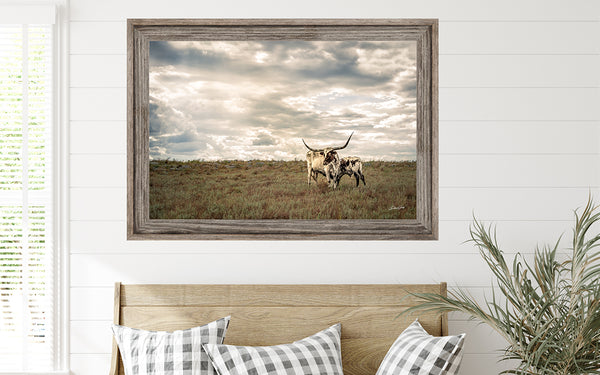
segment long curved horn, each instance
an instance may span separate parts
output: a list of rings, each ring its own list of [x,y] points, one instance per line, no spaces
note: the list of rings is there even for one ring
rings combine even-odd
[[[354,132],[352,132],[344,146],[332,148],[334,150],[338,150],[343,149],[348,145],[351,138]]]
[[[308,146],[303,139],[302,140],[304,144],[310,151],[317,152],[324,150],[322,149],[314,149]]]

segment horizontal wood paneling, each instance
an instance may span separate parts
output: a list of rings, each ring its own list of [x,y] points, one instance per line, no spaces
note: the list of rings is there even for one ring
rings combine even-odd
[[[440,54],[526,54],[600,54],[600,48],[597,43],[592,43],[589,38],[581,38],[582,35],[597,35],[600,31],[599,23],[589,22],[484,22],[446,22],[442,19],[440,23]],[[125,30],[126,26],[124,18],[118,22],[71,22],[71,54],[117,54],[126,55]],[[138,14],[135,18],[144,18]],[[427,16],[432,18],[432,13]]]
[[[393,6],[385,0],[377,0],[370,2],[368,7],[361,0],[336,0],[327,2],[312,0],[292,4],[266,0],[260,0],[249,3],[227,0],[214,3],[209,7],[202,3],[191,3],[185,0],[170,1],[167,6],[159,0],[148,0],[141,5],[137,2],[120,2],[116,0],[109,0],[99,3],[92,0],[78,0],[71,3],[71,19],[79,21],[102,20],[118,20],[129,17],[141,18],[182,17],[198,18],[205,17],[245,17],[249,18],[264,17],[268,18],[287,17],[326,17],[344,18],[353,17],[388,17],[421,18],[435,17],[447,20],[572,20],[596,20],[599,8],[596,2],[588,0],[572,0],[567,7],[561,0],[537,0],[524,2],[517,0],[490,3],[476,0],[463,0],[458,3],[443,0],[407,1],[398,1]]]
[[[70,91],[70,117],[71,121],[77,121],[81,120],[92,121],[122,121],[126,119],[126,89],[102,88],[72,88]]]
[[[71,320],[76,321],[113,320],[113,315],[114,287],[108,286],[84,286],[80,287],[73,287],[70,292],[71,310]],[[486,298],[490,299],[492,287],[489,280],[482,281],[483,286],[471,287],[461,287],[474,298],[479,303],[484,303]],[[451,312],[448,316],[449,322],[462,321],[467,321],[470,319],[464,314]],[[448,285],[448,291],[451,292],[456,289],[456,285]],[[496,295],[499,299],[500,293],[497,289]]]
[[[448,88],[440,90],[440,121],[472,121],[509,120],[516,121],[523,120],[532,121],[585,120],[589,121],[600,120],[596,105],[600,100],[600,96],[597,89],[591,88],[555,88],[551,89],[535,88]],[[70,116],[72,121],[124,121],[126,112],[126,90],[118,88],[71,88]]]
[[[70,22],[70,45],[69,51],[71,55],[86,54],[96,55],[117,54],[124,55],[121,57],[126,57],[126,22],[124,20],[116,22]]]
[[[111,330],[112,318],[111,320],[93,321],[71,321],[70,334],[70,345],[72,354],[104,354],[111,353],[113,339]]]
[[[393,343],[393,339],[372,339],[369,338],[365,339],[341,339],[343,372],[346,374],[371,374],[375,373],[387,352]]]
[[[467,333],[464,350],[465,353],[479,353],[484,354],[489,353],[493,353],[500,348],[504,348],[508,346],[507,342],[503,337],[488,326],[475,321],[453,321],[451,325],[449,325],[449,335],[456,335],[462,333]]]
[[[70,318],[73,320],[112,320],[113,316],[114,294],[114,288],[106,287],[102,287],[98,288],[71,288],[70,293]]]
[[[171,306],[175,305],[192,306],[221,306],[246,307],[250,306],[269,307],[340,306],[392,306],[397,307],[400,299],[406,299],[406,304],[414,303],[414,299],[408,296],[409,292],[430,293],[440,293],[440,285],[412,285],[404,284],[406,289],[400,287],[396,284],[388,285],[276,285],[122,285],[121,290],[121,306],[126,307],[153,306]],[[276,309],[272,313],[278,316]]]
[[[594,22],[484,22],[440,22],[440,54],[525,54],[600,54],[600,46],[596,43],[590,43],[590,39],[581,36],[599,35],[600,29],[600,23]]]
[[[126,155],[126,120],[121,121],[83,121],[85,122],[72,121],[70,125],[70,154],[119,154]]]
[[[72,55],[70,58],[70,87],[121,87],[125,88],[127,84],[126,75],[126,55],[104,55],[96,53],[97,54],[87,55]]]
[[[279,254],[145,254],[141,256],[134,254],[71,254],[71,285],[75,287],[94,286],[110,286],[117,280],[127,283],[188,283],[211,284],[296,284],[393,283],[428,283],[444,280],[451,285],[458,281],[463,286],[480,286],[490,281],[489,271],[478,254],[369,254],[368,250],[361,254],[346,254],[342,257],[337,254],[287,254],[284,246]],[[345,270],[333,273],[332,269]]]
[[[70,368],[72,374],[83,375],[109,375],[111,355],[107,353],[101,354],[79,354],[71,354],[70,359]]]
[[[600,154],[584,155],[516,155],[503,155],[440,155],[439,188],[452,187],[595,187],[600,185],[597,166],[600,161]],[[109,155],[95,154],[91,155],[71,155],[71,187],[125,187],[126,155]],[[298,174],[297,184],[305,184],[305,174]],[[369,174],[369,166],[365,165],[364,173],[368,180]],[[582,169],[588,172],[581,173]]]
[[[600,121],[588,122],[550,122],[546,121],[528,122],[496,122],[492,121],[480,122],[476,121],[468,122],[449,122],[440,122],[439,128],[440,136],[440,154],[442,158],[449,154],[519,154],[518,156],[525,154],[597,154],[600,149]],[[441,167],[440,173],[444,172]],[[472,156],[476,158],[480,156]]]
[[[510,121],[526,120],[531,121],[596,121],[600,119],[596,104],[600,101],[599,89],[595,88],[446,88],[440,90],[440,121],[491,121],[495,120]]]
[[[536,187],[596,187],[600,185],[598,165],[600,161],[600,154],[586,155],[512,155],[440,155],[439,187]],[[364,168],[366,177],[369,169]]]
[[[86,218],[90,220],[125,220],[126,216],[126,192],[124,188],[98,188],[92,189],[72,188],[70,192],[70,220],[86,220]]]
[[[100,321],[72,321],[71,330],[71,337],[72,353],[81,354],[105,354],[110,353],[112,335],[110,327],[112,323],[111,319]],[[449,325],[449,334],[453,334],[466,333],[465,349],[465,353],[474,354],[492,354],[495,350],[506,346],[504,339],[491,331],[489,327],[473,322],[466,321],[462,322],[458,321],[451,321]],[[390,320],[390,329],[393,330],[394,320]],[[314,333],[320,329],[316,328],[308,331]],[[233,326],[234,322],[232,319],[231,329],[235,329]],[[227,344],[227,337],[225,341]]]
[[[440,188],[440,220],[454,220],[468,221],[473,218],[473,213],[481,220],[538,220],[542,221],[553,220],[570,220],[574,209],[584,204],[590,190],[589,188],[464,188]],[[126,207],[126,193],[125,188],[71,188],[71,201],[70,210],[71,220],[80,221],[125,221]]]
[[[594,68],[600,65],[600,55],[497,55],[478,55],[461,54],[457,55],[441,55],[439,67],[440,71],[440,88],[453,87],[583,87],[598,86],[600,79],[600,72]]]
[[[73,187],[125,187],[126,179],[126,159],[125,155],[106,154],[108,155],[72,155],[70,159],[71,163],[70,184]]]
[[[283,244],[278,241],[263,241],[251,242],[229,241],[224,246],[213,246],[213,242],[191,241],[126,241],[126,227],[124,221],[73,221],[71,225],[71,254],[82,253],[118,254],[129,253],[134,254],[213,253],[252,253],[275,254],[282,252]],[[472,220],[463,221],[440,221],[440,237],[438,241],[340,241],[333,245],[327,242],[311,241],[296,241],[284,243],[286,253],[320,254],[324,252],[341,254],[352,253],[404,253],[413,254],[436,253],[474,253],[478,251],[472,244],[463,242],[470,238],[469,229]],[[569,221],[506,221],[496,223],[501,245],[504,249],[511,250],[517,249],[522,252],[533,252],[537,243],[554,243],[562,232],[569,234],[573,223]],[[570,241],[565,237],[566,244]]]
[[[123,307],[120,324],[131,327],[150,330],[162,330],[173,331],[201,325],[231,315],[232,319],[227,332],[227,342],[239,345],[272,345],[286,342],[291,338],[300,339],[311,335],[341,321],[344,338],[384,338],[395,339],[415,318],[411,316],[404,315],[395,319],[405,308],[376,306],[355,308],[345,307],[300,307],[296,306],[286,307],[212,307],[208,309],[201,306],[177,307]],[[419,315],[422,324],[429,333],[441,333],[441,320],[438,314],[424,313]],[[268,329],[263,326],[267,323]]]
[[[573,216],[573,210],[584,204],[590,192],[590,188],[575,188],[571,189],[553,188],[483,188],[479,189],[459,188],[445,188],[440,190],[440,218],[447,220],[469,220],[474,216],[481,220],[489,221],[498,220],[570,220]]]
[[[461,363],[459,374],[464,375],[496,375],[502,373],[507,370],[516,368],[515,361],[505,361],[499,362],[500,356],[500,352],[497,350],[491,353],[464,353]]]

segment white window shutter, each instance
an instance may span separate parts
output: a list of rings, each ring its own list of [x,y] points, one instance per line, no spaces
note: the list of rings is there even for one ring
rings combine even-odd
[[[53,7],[35,6],[0,7],[0,92],[0,371],[54,371],[54,293],[54,233],[53,154],[53,26],[55,15]]]

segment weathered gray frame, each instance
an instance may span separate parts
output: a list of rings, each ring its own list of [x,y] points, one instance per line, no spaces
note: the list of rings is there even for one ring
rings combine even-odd
[[[291,239],[314,240],[434,240],[438,238],[438,21],[434,19],[128,19],[127,26],[128,59],[127,90],[128,113],[127,204],[127,238],[131,240],[287,240]],[[413,40],[417,42],[417,220],[153,220],[149,219],[149,117],[148,112],[149,40]]]

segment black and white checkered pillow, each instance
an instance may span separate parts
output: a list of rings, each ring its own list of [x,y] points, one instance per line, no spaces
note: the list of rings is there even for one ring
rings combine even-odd
[[[461,361],[465,335],[436,337],[428,334],[416,320],[405,330],[401,333],[384,358],[378,370],[376,375],[398,375],[402,374],[421,375],[452,375],[457,374]]]
[[[341,325],[337,324],[316,334],[293,343],[273,346],[241,346],[210,344],[203,345],[219,375],[310,375],[343,375],[341,357]]]
[[[149,331],[116,325],[111,326],[118,345],[126,375],[215,375],[214,369],[207,354],[202,348],[202,344],[209,343],[219,344],[223,342],[230,318],[229,316],[198,327],[171,332]]]

